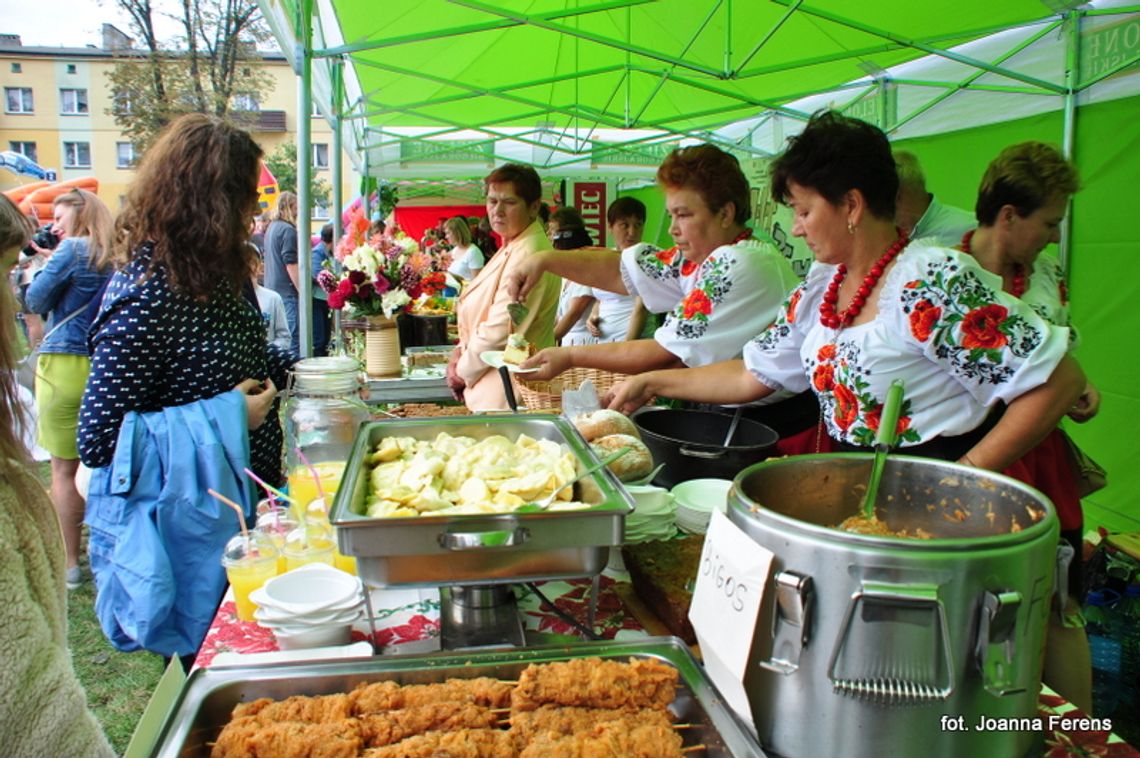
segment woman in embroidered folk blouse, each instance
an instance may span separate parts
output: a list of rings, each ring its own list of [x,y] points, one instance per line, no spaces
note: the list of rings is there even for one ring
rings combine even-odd
[[[972,259],[950,250],[912,246],[895,259],[907,243],[892,224],[897,178],[887,138],[877,128],[830,111],[817,114],[772,167],[773,196],[785,199],[795,213],[794,235],[804,237],[817,259],[804,282],[791,293],[775,323],[745,347],[743,358],[689,371],[661,371],[636,376],[613,389],[608,405],[629,412],[656,395],[719,403],[748,402],[783,389],[816,391],[829,433],[839,444],[855,448],[872,444],[887,389],[896,377],[906,382],[906,396],[898,428],[901,446],[916,454],[953,459],[1000,472],[1051,431],[1061,412],[1076,401],[1085,380],[1077,364],[1066,355],[1067,330],[1049,326],[1020,301],[996,291]],[[990,430],[987,409],[1000,400],[1009,403],[1005,415]]]
[[[745,223],[750,215],[750,189],[736,159],[710,144],[677,149],[658,168],[657,179],[665,193],[667,210],[671,217],[670,233],[677,245],[664,251],[645,243],[625,249],[619,256],[608,250],[581,250],[574,253],[546,252],[533,257],[507,285],[513,297],[525,295],[539,274],[546,270],[600,289],[639,296],[651,312],[667,312],[666,320],[651,339],[543,350],[522,365],[541,369],[530,377],[546,380],[576,366],[626,373],[699,366],[738,357],[746,342],[773,321],[787,292],[798,282],[786,259],[771,246],[751,239]],[[818,409],[810,394],[789,400],[794,393],[782,393],[778,399],[789,401],[747,414],[773,426],[781,436],[784,454],[807,451],[806,443],[791,440],[797,433],[813,438]]]

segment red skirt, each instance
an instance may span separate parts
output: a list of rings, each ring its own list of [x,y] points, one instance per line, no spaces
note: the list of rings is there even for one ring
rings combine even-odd
[[[1043,441],[1007,469],[1003,473],[1038,489],[1052,501],[1057,512],[1062,530],[1072,530],[1081,528],[1083,519],[1076,474],[1070,452],[1062,431],[1057,427]]]

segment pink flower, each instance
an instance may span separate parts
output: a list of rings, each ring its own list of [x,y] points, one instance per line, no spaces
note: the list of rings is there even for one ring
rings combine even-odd
[[[328,293],[334,292],[337,288],[338,284],[336,278],[330,271],[322,270],[317,274],[317,282],[321,289]]]
[[[391,287],[391,282],[382,274],[378,273],[371,285],[372,288],[376,295],[381,295],[387,292]]]
[[[341,295],[339,291],[335,291],[329,292],[328,299],[328,304],[330,308],[338,310],[343,308],[346,303],[344,296]]]

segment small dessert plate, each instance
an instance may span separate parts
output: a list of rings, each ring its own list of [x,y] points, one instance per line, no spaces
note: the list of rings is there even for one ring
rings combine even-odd
[[[505,363],[503,359],[504,351],[485,351],[480,354],[480,359],[489,366],[496,369],[504,366],[512,373],[526,374],[539,371],[538,367],[523,369],[514,364]]]

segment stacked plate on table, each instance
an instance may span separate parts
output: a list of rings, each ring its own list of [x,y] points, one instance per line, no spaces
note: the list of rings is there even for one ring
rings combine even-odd
[[[674,500],[669,491],[663,488],[649,485],[624,485],[634,500],[635,508],[625,519],[625,543],[633,543],[669,539],[675,535],[676,529],[675,521],[676,507]]]
[[[359,578],[324,564],[315,563],[303,566],[271,579],[262,587],[250,594],[250,598],[259,606],[253,615],[259,624],[273,631],[280,648],[284,650],[345,644],[349,641],[352,625],[364,615],[363,587]]]
[[[728,494],[732,481],[727,479],[701,478],[682,482],[673,487],[671,493],[676,503],[676,524],[681,530],[693,534],[705,534],[714,509],[726,513]]]

